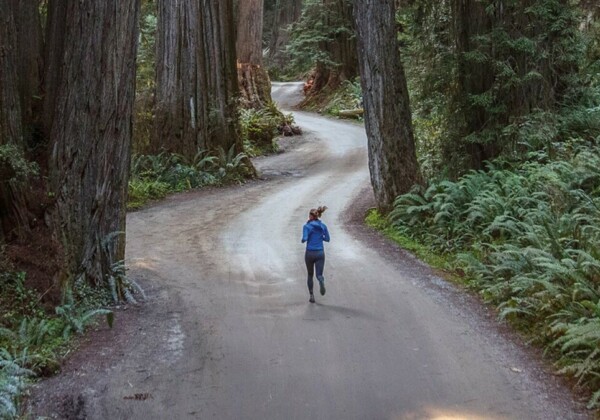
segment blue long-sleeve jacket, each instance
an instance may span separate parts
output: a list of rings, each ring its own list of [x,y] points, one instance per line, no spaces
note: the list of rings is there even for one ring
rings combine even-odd
[[[303,232],[302,243],[307,242],[306,249],[310,251],[317,251],[324,250],[323,241],[330,242],[330,236],[326,225],[319,220],[313,220],[306,223],[303,228]]]

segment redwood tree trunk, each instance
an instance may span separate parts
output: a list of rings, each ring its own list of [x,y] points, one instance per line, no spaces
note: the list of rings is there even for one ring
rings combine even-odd
[[[462,115],[465,122],[465,135],[481,130],[486,123],[488,117],[483,107],[471,107],[468,98],[472,95],[485,93],[490,88],[494,81],[494,69],[486,62],[473,63],[465,61],[465,53],[475,50],[473,43],[476,36],[489,33],[492,23],[485,10],[485,5],[473,0],[454,0],[453,5],[454,21],[458,84],[459,89],[455,98],[457,108],[463,110]],[[464,144],[465,150],[469,157],[469,167],[476,169],[481,169],[484,161],[498,153],[494,144],[473,143]]]
[[[236,66],[235,30],[232,0],[203,0],[201,9],[203,26],[202,28],[203,40],[204,69],[203,74],[206,79],[205,95],[207,99],[207,105],[204,120],[209,128],[208,133],[207,144],[209,149],[220,147],[226,150],[232,147],[238,152],[243,152],[243,147],[238,124],[236,99],[239,95]]]
[[[246,0],[239,3],[236,46],[237,56],[238,82],[242,99],[243,107],[261,108],[267,103],[271,101],[271,86],[268,74],[263,66],[262,47],[263,18],[264,0]]]
[[[392,209],[394,199],[399,195],[408,192],[412,186],[422,181],[416,156],[406,80],[398,47],[394,0],[355,0],[354,9],[357,31],[358,53],[365,110],[365,122],[368,140],[369,164],[371,179],[378,208],[386,214]]]
[[[7,155],[7,146],[21,151],[23,141],[21,109],[18,87],[18,67],[17,34],[12,11],[8,0],[0,0],[0,225],[0,245],[4,240],[6,234],[12,231],[19,223],[17,199],[19,192],[9,180],[16,175],[9,159],[16,157]]]
[[[238,151],[242,150],[237,123],[237,111],[235,100],[238,93],[235,58],[235,45],[232,0],[216,2],[212,1],[181,0],[177,2],[166,0],[158,0],[156,103],[155,114],[156,122],[154,150],[163,149],[190,157],[194,156],[199,149],[214,149],[221,147],[227,150],[233,145]]]
[[[139,0],[91,0],[76,2],[54,1],[49,2],[47,72],[51,76],[45,104],[49,108],[45,115],[52,115],[52,119],[47,121],[50,137],[50,185],[56,201],[54,209],[50,213],[54,234],[62,243],[65,253],[65,268],[61,276],[62,286],[68,285],[80,278],[97,285],[105,284],[113,263],[124,258],[124,234],[117,234],[125,231],[125,211],[129,170],[132,129],[132,111],[135,88],[135,65]]]
[[[200,48],[201,43],[199,2],[191,0],[174,1],[168,0],[158,0],[158,23],[156,39],[157,56],[156,71],[155,135],[153,153],[162,149],[187,156],[194,156],[200,148],[206,148],[205,140],[208,131],[202,120],[207,105],[204,99],[202,72],[203,57]]]
[[[35,133],[40,107],[39,103],[41,75],[43,69],[41,56],[43,44],[39,8],[39,0],[9,0],[12,5],[13,16],[17,33],[18,56],[18,65],[19,89],[24,135],[29,141]]]
[[[8,0],[0,0],[0,114],[0,145],[10,144],[21,145],[22,141],[22,133],[21,110],[18,87],[18,72],[19,64],[17,49],[17,36],[15,24]]]
[[[358,62],[356,40],[352,33],[353,9],[352,0],[326,0],[334,10],[336,15],[336,21],[327,23],[338,25],[342,24],[346,26],[347,31],[341,31],[327,47],[332,60],[340,65],[332,69],[327,84],[335,88],[341,81],[354,79],[358,74]]]

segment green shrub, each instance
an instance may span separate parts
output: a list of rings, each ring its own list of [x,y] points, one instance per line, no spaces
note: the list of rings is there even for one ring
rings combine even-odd
[[[9,182],[23,183],[30,177],[36,175],[39,171],[38,165],[36,163],[26,160],[22,149],[13,144],[2,144],[0,147],[0,182]]]
[[[240,109],[239,119],[245,154],[251,157],[272,153],[277,151],[277,146],[274,140],[278,136],[280,128],[285,124],[290,125],[294,122],[292,114],[284,114],[279,110],[274,102],[269,102],[264,108],[258,109]]]

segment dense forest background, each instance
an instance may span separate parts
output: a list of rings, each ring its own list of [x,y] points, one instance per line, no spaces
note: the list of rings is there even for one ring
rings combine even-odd
[[[304,80],[306,97],[301,106],[330,115],[358,117],[364,122],[369,138],[369,164],[377,208],[366,221],[448,273],[498,307],[499,314],[552,356],[561,372],[573,376],[592,393],[590,408],[600,400],[600,154],[600,7],[595,1],[537,0],[381,0],[369,2],[341,0],[187,1],[149,0],[65,2],[0,0],[0,308],[0,414],[15,415],[20,391],[31,376],[56,371],[58,349],[96,315],[104,314],[112,324],[108,303],[143,299],[143,292],[125,273],[125,211],[182,189],[239,182],[256,174],[249,157],[276,151],[276,136],[301,132],[270,100],[270,80]]]

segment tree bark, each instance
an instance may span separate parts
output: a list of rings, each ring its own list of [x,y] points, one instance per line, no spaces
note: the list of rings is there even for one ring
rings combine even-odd
[[[105,284],[112,264],[124,258],[125,215],[132,132],[132,112],[135,90],[135,62],[137,43],[138,0],[90,0],[75,2],[51,1],[49,5],[46,74],[46,116],[51,115],[51,119],[46,121],[49,137],[51,154],[49,163],[50,187],[56,201],[50,213],[50,220],[55,235],[63,244],[65,255],[65,266],[60,278],[63,287],[71,285],[76,279],[83,279],[97,285]]]
[[[49,139],[57,106],[55,102],[59,96],[59,84],[61,80],[63,71],[62,54],[65,49],[66,35],[64,25],[67,9],[64,5],[58,5],[55,3],[49,3],[47,9],[47,15],[45,33],[44,60],[44,76],[42,85],[43,97],[41,124],[44,137]]]
[[[264,0],[247,0],[240,2],[238,11],[237,40],[236,44],[238,80],[242,101],[242,105],[248,108],[262,108],[267,103],[271,101],[271,85],[268,74],[263,66],[262,47]]]
[[[368,140],[369,168],[373,187],[378,208],[385,214],[392,209],[394,200],[398,195],[409,192],[412,186],[422,182],[416,155],[407,86],[398,46],[394,0],[355,0],[354,10],[357,32],[358,54],[365,111],[365,122]]]
[[[205,139],[208,133],[207,126],[203,124],[202,116],[206,113],[206,104],[204,100],[202,69],[203,56],[201,55],[200,14],[198,1],[186,0],[178,1],[158,0],[158,23],[156,39],[157,56],[156,67],[156,98],[155,119],[156,123],[153,153],[162,149],[187,156],[194,156],[200,148],[206,148]]]
[[[472,95],[482,94],[491,88],[494,81],[494,69],[490,67],[489,63],[470,63],[465,60],[465,53],[475,50],[473,40],[476,36],[489,33],[492,23],[485,10],[485,6],[479,2],[471,0],[454,0],[454,28],[456,51],[458,86],[459,88],[455,99],[458,108],[463,110],[466,131],[463,135],[479,131],[484,127],[488,118],[484,108],[470,106],[468,98]],[[464,145],[470,161],[469,166],[474,169],[481,169],[484,161],[498,153],[494,144],[469,143]]]
[[[31,142],[33,136],[38,135],[36,126],[41,105],[39,104],[41,76],[43,68],[41,56],[43,43],[39,9],[39,0],[11,0],[13,16],[17,33],[18,57],[18,65],[19,91],[25,140]]]
[[[157,66],[154,152],[162,149],[193,158],[199,149],[212,150],[221,147],[226,150],[233,146],[241,152],[242,146],[237,125],[237,108],[235,102],[238,93],[235,56],[235,44],[232,0],[220,1],[208,1],[183,0],[176,2],[165,0],[158,0]]]
[[[0,158],[0,241],[25,238],[30,232],[30,223],[33,217],[27,206],[27,195],[31,185],[23,179],[19,179],[15,165],[16,161],[27,161],[26,152],[27,147],[26,140],[31,137],[25,131],[25,124],[31,117],[31,102],[33,91],[27,94],[29,87],[25,62],[29,52],[25,50],[26,44],[23,40],[24,34],[20,35],[16,18],[23,18],[19,11],[19,4],[9,0],[0,0],[0,66],[0,147],[5,146]],[[24,111],[29,117],[24,118]]]
[[[9,159],[16,156],[6,156],[8,144],[20,151],[23,142],[21,108],[18,87],[18,74],[19,62],[17,50],[18,45],[16,28],[11,7],[8,0],[0,0],[0,153],[0,168],[0,244],[4,242],[5,236],[20,224],[17,200],[20,193],[9,180],[15,175],[14,170]]]
[[[19,63],[17,50],[18,46],[16,29],[12,11],[8,0],[0,0],[0,111],[0,145],[9,144],[21,145],[22,141],[22,131],[21,110],[18,87],[18,73]]]
[[[203,22],[204,48],[204,75],[207,81],[205,91],[208,107],[204,118],[209,128],[207,142],[209,149],[222,148],[227,151],[232,147],[238,152],[242,152],[243,148],[237,115],[237,106],[236,102],[239,95],[236,66],[235,30],[232,0],[203,0],[201,9]]]

